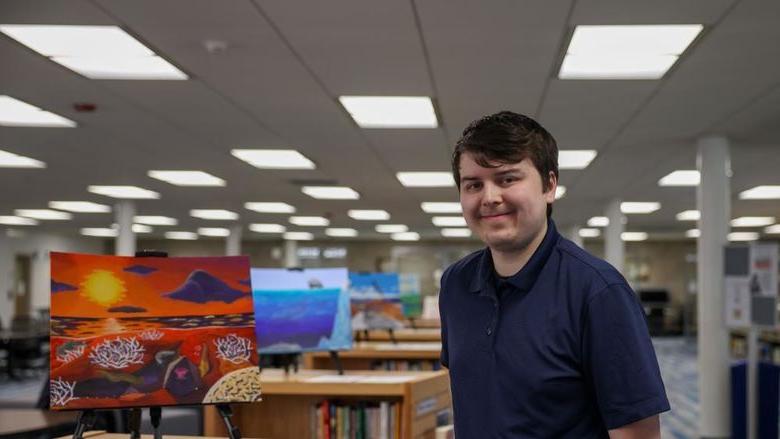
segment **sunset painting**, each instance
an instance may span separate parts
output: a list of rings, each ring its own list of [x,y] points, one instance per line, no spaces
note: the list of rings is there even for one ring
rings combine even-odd
[[[349,273],[352,326],[353,330],[390,329],[398,329],[403,327],[403,321],[404,317],[400,291],[400,281],[398,273],[354,273]]]
[[[163,406],[256,401],[260,399],[260,385],[248,257],[139,258],[51,252],[51,347],[50,368],[51,408],[57,410]]]

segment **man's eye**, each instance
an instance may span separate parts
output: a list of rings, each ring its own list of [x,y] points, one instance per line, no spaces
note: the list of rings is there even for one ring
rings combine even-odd
[[[517,180],[516,179],[515,177],[504,177],[502,180],[502,181],[504,184],[508,184],[513,182]]]
[[[468,183],[465,188],[467,190],[474,190],[479,188],[480,184],[478,183]]]

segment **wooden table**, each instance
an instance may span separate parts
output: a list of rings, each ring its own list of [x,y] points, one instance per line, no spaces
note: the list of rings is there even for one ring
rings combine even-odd
[[[0,438],[7,438],[16,437],[20,438],[48,432],[60,428],[67,428],[71,426],[74,428],[77,422],[78,412],[54,412],[46,410],[36,409],[0,409]]]

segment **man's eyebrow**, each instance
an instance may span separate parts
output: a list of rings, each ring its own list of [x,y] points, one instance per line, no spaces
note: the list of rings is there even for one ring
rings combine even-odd
[[[467,181],[475,181],[480,179],[476,177],[467,176],[463,176],[465,177],[461,177],[460,181],[462,182]]]
[[[523,173],[523,170],[516,168],[512,168],[496,173],[495,176],[503,176],[509,174]]]

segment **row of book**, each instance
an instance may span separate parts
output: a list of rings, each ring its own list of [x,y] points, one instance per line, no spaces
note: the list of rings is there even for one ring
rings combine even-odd
[[[398,371],[434,371],[442,369],[439,360],[374,360],[371,365],[371,370]]]
[[[312,429],[314,439],[401,439],[401,421],[400,402],[388,401],[378,401],[374,402],[366,401],[354,402],[339,400],[325,400],[313,407],[314,412],[312,419],[315,424]]]

